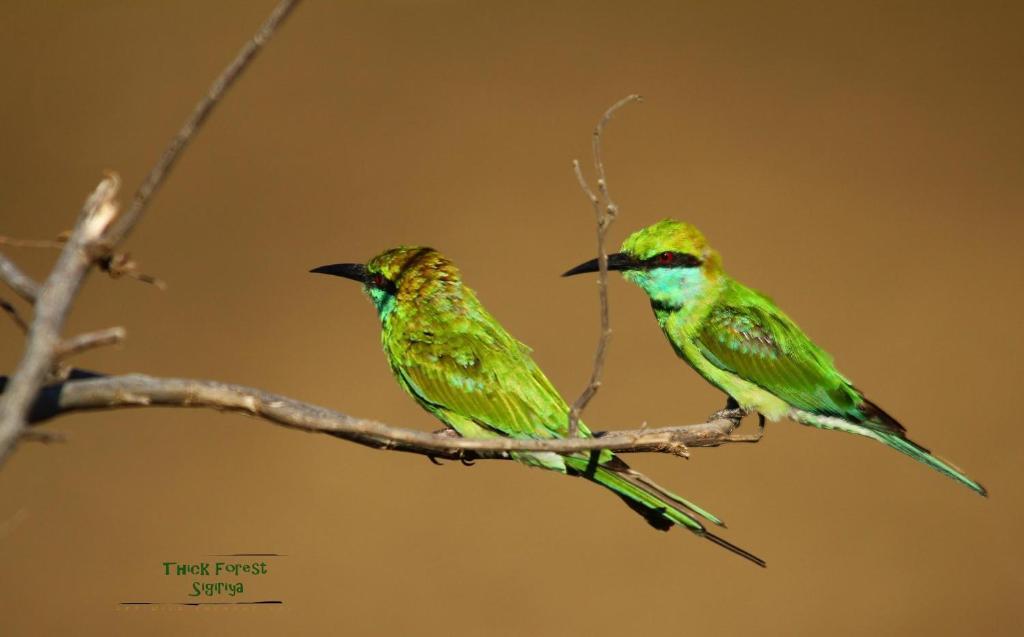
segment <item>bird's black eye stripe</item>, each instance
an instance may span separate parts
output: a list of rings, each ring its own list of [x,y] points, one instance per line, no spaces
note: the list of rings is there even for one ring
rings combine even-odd
[[[669,267],[676,268],[687,268],[700,266],[704,261],[692,254],[677,252],[661,252],[650,257],[643,262],[644,267],[648,269]]]
[[[386,292],[390,294],[395,294],[397,290],[394,282],[388,279],[382,273],[373,273],[368,274],[367,281],[368,285]]]

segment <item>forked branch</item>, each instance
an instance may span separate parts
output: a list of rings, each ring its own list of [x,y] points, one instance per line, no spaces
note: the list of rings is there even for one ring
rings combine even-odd
[[[34,316],[29,327],[24,354],[0,398],[0,464],[4,461],[23,433],[29,408],[63,350],[62,329],[72,304],[93,265],[110,261],[116,248],[126,237],[135,225],[178,158],[222,97],[244,71],[283,21],[298,4],[299,0],[281,0],[253,37],[216,79],[149,173],[136,193],[127,211],[119,217],[116,196],[121,182],[114,174],[102,181],[86,202],[70,235],[62,248],[56,264],[42,286],[33,286],[31,280],[6,259],[0,256],[0,276],[20,295],[35,306]],[[106,334],[104,339],[94,339],[72,344],[72,349],[111,340],[111,334]]]
[[[592,153],[597,182],[597,193],[591,188],[583,174],[578,160],[573,160],[574,172],[581,188],[593,207],[595,215],[599,271],[597,281],[600,309],[600,333],[591,374],[587,385],[573,404],[568,415],[568,438],[576,437],[581,414],[600,387],[607,347],[612,333],[610,325],[607,288],[608,270],[608,256],[606,248],[606,232],[617,216],[618,207],[610,197],[604,166],[602,140],[604,129],[618,110],[631,103],[642,101],[642,96],[633,93],[612,105],[599,120],[592,134]]]

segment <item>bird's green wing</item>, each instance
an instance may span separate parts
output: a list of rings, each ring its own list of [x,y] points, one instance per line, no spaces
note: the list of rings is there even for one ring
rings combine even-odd
[[[694,334],[693,340],[701,354],[714,365],[761,387],[793,406],[810,412],[860,420],[864,417],[860,410],[864,398],[835,367],[831,357],[817,346],[768,298],[733,281],[708,314],[701,329]]]
[[[564,436],[567,428],[568,406],[531,358],[528,349],[509,335],[497,322],[479,307],[470,312],[433,330],[424,330],[417,334],[404,334],[388,346],[392,367],[401,384],[425,407],[444,420],[444,412],[451,412],[499,435],[529,438],[546,438]],[[581,426],[582,435],[590,434]]]
[[[450,306],[446,312],[436,312],[432,306],[409,311],[404,321],[386,324],[383,339],[392,369],[402,386],[426,409],[467,437],[504,436],[518,438],[560,438],[567,434],[568,405],[532,360],[529,349],[509,335],[499,323],[485,311],[468,288],[463,288],[459,306]],[[720,526],[722,521],[702,508],[660,487],[605,449],[594,456],[593,452],[564,455],[547,452],[511,452],[513,459],[532,465],[584,477],[612,490],[655,527],[665,531],[675,523],[763,566],[762,560],[706,531],[696,518],[703,517]],[[587,438],[591,434],[581,421],[578,434]]]

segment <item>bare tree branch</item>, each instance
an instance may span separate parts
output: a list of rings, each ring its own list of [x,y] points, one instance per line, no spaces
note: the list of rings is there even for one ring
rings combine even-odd
[[[592,151],[599,195],[595,194],[584,177],[578,160],[573,161],[574,172],[584,193],[590,201],[595,213],[599,270],[597,282],[600,306],[600,320],[601,330],[595,354],[593,369],[587,385],[571,407],[568,417],[568,438],[576,437],[580,415],[600,387],[607,347],[612,333],[610,325],[607,290],[608,268],[608,256],[605,243],[606,232],[618,213],[618,207],[610,197],[603,161],[602,138],[605,127],[617,111],[630,103],[643,101],[640,95],[632,94],[613,104],[603,115],[595,127],[592,137]]]
[[[141,282],[155,286],[161,291],[166,290],[167,286],[163,280],[139,271],[138,265],[127,252],[112,252],[96,260],[99,269],[108,274],[113,280],[123,276],[127,276]]]
[[[40,285],[33,279],[25,274],[11,261],[4,255],[0,252],[0,279],[26,301],[30,303],[34,303],[39,293]]]
[[[242,48],[233,60],[216,79],[177,133],[137,190],[128,208],[111,229],[108,238],[113,246],[120,242],[130,233],[141,217],[151,199],[168,175],[182,153],[219,101],[246,69],[277,29],[298,5],[301,0],[281,0],[254,35]]]
[[[39,239],[18,239],[0,235],[0,245],[7,245],[12,247],[27,248],[42,248],[63,249],[66,237],[62,237],[57,240]]]
[[[56,432],[40,430],[25,429],[21,433],[21,440],[46,444],[62,443],[67,441],[67,437],[61,432]]]
[[[23,333],[27,334],[29,327],[28,323],[23,319],[15,307],[5,299],[0,299],[0,307],[4,312],[8,314],[16,325]]]
[[[153,285],[162,290],[166,289],[166,284],[161,280],[140,271],[138,265],[127,252],[110,252],[105,255],[97,258],[97,266],[114,279],[125,276]],[[32,293],[31,286],[35,285],[37,293],[39,286],[30,279],[21,274],[13,264],[0,253],[0,280],[6,280],[6,274],[11,274],[11,280],[7,281],[10,286],[19,281],[25,287],[23,296],[27,301],[34,302],[34,298],[29,298],[24,295]],[[43,248],[63,248],[70,233],[68,230],[57,240],[14,239],[0,235],[0,245],[10,245],[16,247]]]
[[[30,328],[23,357],[0,398],[0,465],[4,461],[23,432],[29,407],[50,370],[62,341],[60,334],[71,305],[92,265],[111,258],[117,245],[124,240],[140,219],[152,197],[166,178],[178,158],[222,97],[244,71],[284,20],[298,4],[299,0],[281,0],[253,37],[214,82],[140,186],[126,212],[118,219],[114,198],[119,187],[119,180],[114,174],[103,180],[88,200],[44,285],[36,291],[35,315]],[[18,270],[11,265],[3,268],[4,279],[25,283],[13,274]]]
[[[77,335],[62,342],[55,351],[55,359],[63,359],[95,348],[112,345],[119,344],[126,338],[126,330],[122,326],[113,327]]]
[[[0,463],[4,460],[21,434],[30,405],[52,366],[56,349],[62,340],[60,334],[71,306],[93,261],[92,247],[101,236],[116,213],[116,206],[113,201],[119,186],[117,176],[109,176],[100,183],[84,205],[74,229],[36,300],[34,317],[30,327],[24,355],[0,399]]]
[[[657,452],[685,456],[687,447],[717,446],[724,443],[753,441],[751,436],[737,436],[733,434],[740,420],[724,418],[694,425],[598,433],[595,438],[517,439],[513,438],[471,439],[394,427],[373,420],[363,419],[258,389],[206,380],[155,377],[137,374],[118,376],[90,376],[79,371],[76,378],[44,388],[28,415],[30,423],[37,424],[67,413],[135,407],[175,407],[206,408],[245,413],[288,428],[327,434],[373,448],[406,452],[447,459],[506,459],[508,451],[547,451],[565,453],[607,449],[622,453],[637,452]]]

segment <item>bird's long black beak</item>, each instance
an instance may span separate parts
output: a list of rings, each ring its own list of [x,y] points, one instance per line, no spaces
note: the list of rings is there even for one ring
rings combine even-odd
[[[320,266],[309,271],[312,273],[318,273],[325,274],[347,278],[361,283],[365,282],[367,273],[366,267],[362,264],[346,263],[335,264]]]
[[[621,271],[631,269],[636,265],[633,259],[625,253],[608,254],[608,271]],[[562,274],[563,277],[573,276],[579,274],[597,272],[599,271],[599,262],[597,258],[592,260],[582,263]]]

